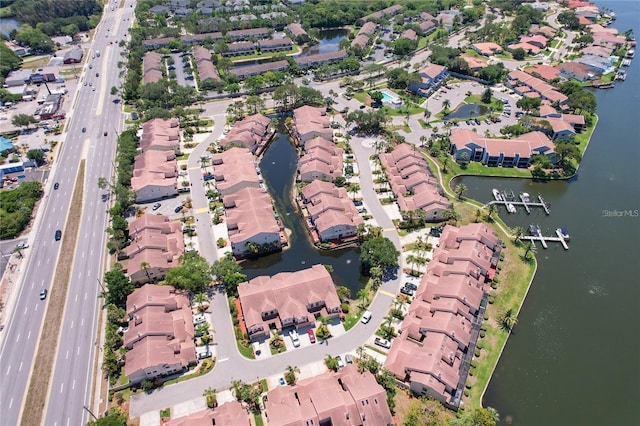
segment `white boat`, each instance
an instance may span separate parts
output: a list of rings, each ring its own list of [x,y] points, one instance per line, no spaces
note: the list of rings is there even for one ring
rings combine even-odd
[[[502,197],[500,193],[497,189],[493,189],[492,191],[493,195],[497,202],[498,201],[502,201]]]
[[[525,192],[521,194],[521,200],[526,203],[529,202],[530,202],[530,195],[527,193]]]
[[[511,203],[507,203],[506,206],[507,211],[510,213],[516,213],[517,211],[516,207]]]

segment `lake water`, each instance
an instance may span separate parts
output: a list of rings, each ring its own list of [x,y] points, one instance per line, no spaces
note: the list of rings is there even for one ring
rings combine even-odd
[[[640,77],[636,58],[627,70],[628,78],[613,89],[596,92],[600,120],[576,177],[566,182],[534,183],[529,180],[460,178],[470,189],[468,196],[487,202],[491,199],[491,188],[497,188],[542,195],[551,205],[551,216],[535,210],[530,217],[522,212],[515,215],[500,214],[510,226],[539,224],[547,235],[560,226],[567,227],[571,237],[568,252],[555,243],[548,250],[537,249],[538,270],[519,317],[519,322],[510,338],[485,395],[484,405],[495,407],[501,414],[502,424],[527,425],[639,425],[640,343],[638,339],[640,280],[638,265],[640,242],[640,173],[637,162],[640,157]],[[618,20],[612,25],[622,31],[632,28],[640,35],[640,2],[612,1],[597,4],[615,10]]]
[[[243,271],[250,279],[260,275],[273,275],[279,272],[286,272],[296,271],[308,268],[315,264],[330,264],[334,269],[332,276],[336,285],[342,285],[351,289],[354,299],[358,290],[364,287],[360,271],[359,249],[348,249],[333,251],[320,251],[315,248],[308,237],[306,226],[300,213],[294,206],[290,195],[296,173],[297,161],[296,149],[288,139],[287,134],[280,134],[272,143],[266,151],[260,163],[261,172],[270,194],[274,200],[277,211],[285,226],[293,232],[289,240],[289,248],[282,252],[263,257],[253,261],[246,261],[242,263]]]
[[[477,117],[489,113],[489,108],[483,105],[475,104],[462,104],[459,108],[443,117],[445,120],[454,119],[468,119]]]
[[[4,18],[0,20],[0,31],[3,35],[8,37],[10,32],[14,29],[18,28],[20,24],[19,23],[19,22],[13,19],[9,18]]]

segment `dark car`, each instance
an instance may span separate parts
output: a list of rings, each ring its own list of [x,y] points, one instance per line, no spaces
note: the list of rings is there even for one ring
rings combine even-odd
[[[404,284],[404,287],[411,289],[415,291],[419,288],[418,287],[415,283],[408,282]]]
[[[99,77],[99,73],[96,73],[96,77]]]
[[[183,206],[182,205],[178,205],[174,210],[175,213],[178,213],[183,210]]]
[[[82,129],[82,133],[85,133],[86,131],[86,127],[83,127]]]
[[[415,293],[415,291],[411,289],[406,287],[402,287],[400,290],[401,293],[409,296],[413,296]]]
[[[56,190],[59,188],[59,183],[57,182],[55,182],[53,186],[53,189]]]
[[[56,241],[59,241],[60,240],[62,235],[61,230],[56,230],[55,233],[54,237]]]
[[[103,134],[104,136],[108,136],[108,132],[106,130]]]
[[[345,362],[348,364],[353,364],[353,360],[350,354],[346,354],[345,357]]]

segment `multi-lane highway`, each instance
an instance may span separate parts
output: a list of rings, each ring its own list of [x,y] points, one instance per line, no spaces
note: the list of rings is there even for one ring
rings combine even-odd
[[[3,344],[0,350],[0,410],[3,424],[18,424],[22,413],[25,394],[36,351],[47,302],[39,299],[41,288],[50,288],[57,262],[73,262],[64,318],[59,343],[57,355],[49,390],[44,420],[44,424],[71,425],[86,424],[88,414],[83,406],[89,406],[95,351],[97,317],[100,301],[98,297],[100,291],[97,280],[102,277],[108,205],[102,201],[97,184],[98,177],[111,175],[117,135],[123,122],[119,106],[112,102],[111,86],[120,86],[116,64],[120,57],[119,40],[123,39],[133,18],[132,0],[127,0],[122,8],[109,3],[105,9],[105,14],[96,32],[92,49],[87,52],[88,62],[94,66],[90,71],[85,65],[84,80],[92,82],[92,86],[79,84],[77,96],[67,101],[66,110],[71,109],[71,118],[67,128],[68,132],[56,165],[45,190],[46,194],[34,228],[30,258],[19,287],[14,312],[5,327]],[[81,222],[74,255],[71,259],[58,259],[62,242],[54,240],[54,232],[59,229],[63,231],[70,208],[82,209]],[[81,159],[86,159],[83,206],[70,206],[72,194]],[[54,191],[52,182],[59,182],[59,188]],[[100,55],[90,59],[98,50]]]

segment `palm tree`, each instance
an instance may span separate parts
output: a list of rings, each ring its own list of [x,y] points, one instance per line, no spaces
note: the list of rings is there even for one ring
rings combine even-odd
[[[295,366],[290,365],[286,367],[285,378],[288,384],[291,385],[295,384],[296,380],[296,373],[300,373],[300,369],[299,368]]]
[[[203,169],[203,171],[206,171],[206,168],[208,164],[211,160],[211,157],[207,156],[201,156],[200,159],[201,169]]]
[[[203,393],[203,397],[207,398],[206,399],[207,405],[210,408],[215,408],[217,405],[217,398],[216,389],[211,387],[208,387]]]
[[[500,420],[500,415],[496,409],[492,407],[487,407],[486,410],[489,415],[494,422],[495,423],[497,424]]]
[[[468,189],[468,187],[463,183],[459,183],[454,189],[454,191],[457,195],[459,200],[461,200],[463,199],[463,195]]]
[[[528,241],[525,245],[525,250],[524,257],[525,259],[529,259],[529,254],[535,255],[537,251],[537,247],[534,243],[533,241]]]
[[[514,242],[517,243],[521,240],[520,239],[524,234],[524,228],[520,226],[517,226],[513,228],[512,231],[514,235]]]
[[[365,307],[365,301],[368,295],[368,291],[367,290],[363,288],[358,291],[357,295],[361,302],[361,305],[364,310]]]
[[[470,91],[468,91],[465,93],[466,97],[470,97],[472,96],[472,92]]]
[[[419,139],[421,143],[421,147],[424,147],[425,142],[427,141],[427,137],[425,135],[421,135]]]
[[[203,311],[204,310],[202,307],[204,303],[208,300],[207,297],[208,296],[204,293],[200,292],[201,293],[197,293],[194,297],[194,302],[198,305],[198,309],[199,311]]]
[[[381,267],[379,266],[373,266],[370,270],[369,272],[371,276],[373,288],[376,289],[381,285],[383,276],[383,271]]]
[[[478,208],[475,213],[474,217],[474,221],[477,223],[478,223],[481,217],[482,213],[480,209]]]
[[[497,207],[494,203],[488,205],[487,218],[489,221],[493,221],[493,213],[494,215],[497,211]]]
[[[413,275],[415,274],[414,265],[416,265],[418,263],[417,258],[415,255],[411,254],[409,255],[408,255],[406,259],[407,263],[411,266],[411,275]]]
[[[151,282],[151,277],[149,273],[150,264],[148,262],[144,261],[140,263],[140,268],[144,270],[149,282]]]
[[[451,103],[449,99],[445,99],[443,102],[443,109],[447,111],[449,111],[449,109],[451,105]]]
[[[499,320],[501,328],[506,331],[510,331],[516,325],[518,321],[517,316],[514,311],[510,308],[501,315]]]

